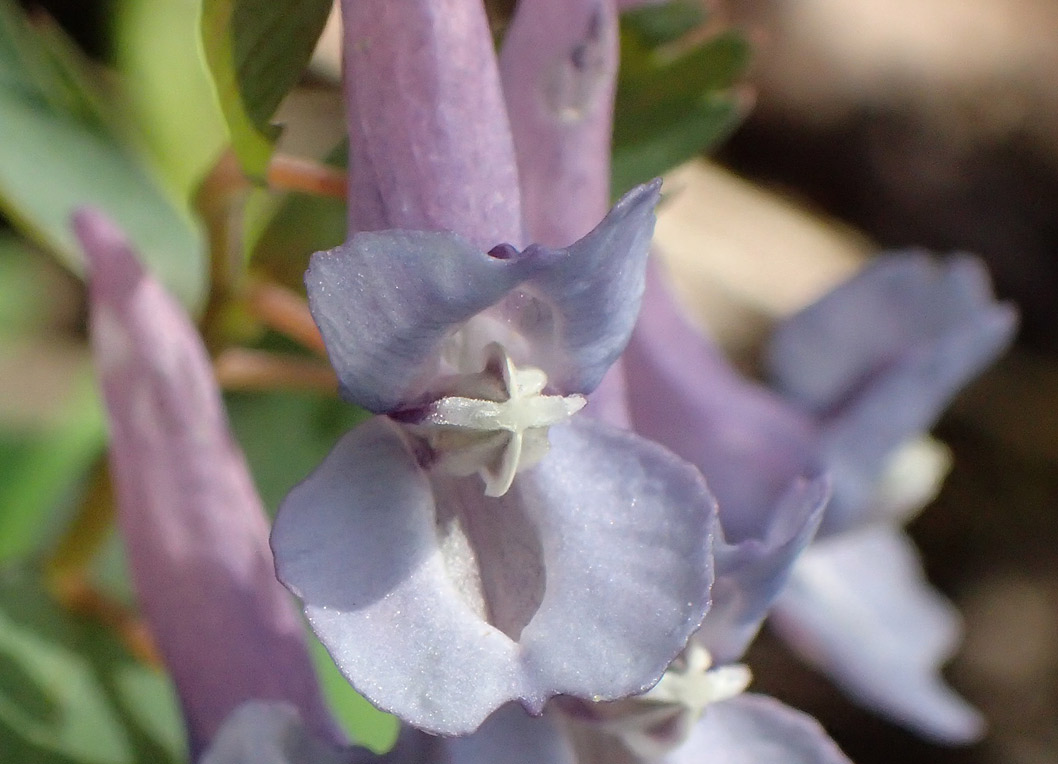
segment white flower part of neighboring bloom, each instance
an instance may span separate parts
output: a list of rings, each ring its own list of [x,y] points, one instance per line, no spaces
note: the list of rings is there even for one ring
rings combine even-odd
[[[428,407],[424,417],[415,424],[416,431],[424,436],[439,458],[439,465],[454,475],[480,474],[485,483],[485,495],[502,496],[509,490],[516,473],[539,462],[549,450],[548,428],[570,417],[585,405],[586,399],[580,395],[560,396],[543,394],[548,378],[543,371],[534,367],[517,368],[503,346],[493,342],[486,350],[487,359],[484,371],[479,374],[466,375],[455,383],[454,395],[442,397]]]
[[[904,521],[909,519],[936,497],[944,480],[951,468],[953,459],[950,451],[945,444],[927,435],[923,435],[906,441],[891,452],[875,490],[874,501],[885,516]]]
[[[669,751],[682,744],[709,705],[732,698],[742,693],[750,684],[752,676],[749,668],[743,664],[732,664],[713,668],[710,652],[703,646],[692,639],[681,658],[674,662],[652,689],[631,699],[639,710],[612,719],[606,723],[607,730],[617,736],[632,753],[645,760],[652,760],[663,756]]]

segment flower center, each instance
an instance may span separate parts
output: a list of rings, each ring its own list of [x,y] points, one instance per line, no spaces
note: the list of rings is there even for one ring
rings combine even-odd
[[[584,406],[587,400],[581,395],[560,396],[542,394],[548,379],[542,370],[532,367],[517,368],[502,345],[493,342],[486,350],[487,360],[482,373],[460,376],[453,388],[453,394],[439,398],[412,425],[415,432],[426,440],[438,458],[438,465],[453,475],[480,474],[485,484],[485,495],[502,496],[509,490],[516,473],[539,462],[549,450],[548,428],[570,417]]]

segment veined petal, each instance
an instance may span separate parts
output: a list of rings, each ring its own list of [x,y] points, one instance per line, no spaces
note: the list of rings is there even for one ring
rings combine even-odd
[[[547,266],[526,280],[525,295],[516,295],[500,308],[529,342],[534,364],[544,370],[554,388],[565,393],[590,393],[625,348],[635,324],[644,290],[646,263],[655,222],[655,208],[660,196],[660,179],[631,190],[618,202],[595,229],[566,249],[553,251],[532,244],[525,252],[547,262]]]
[[[980,737],[984,727],[980,716],[945,684],[939,673],[940,666],[952,653],[959,637],[960,623],[954,608],[925,582],[915,551],[904,534],[884,527],[873,527],[837,536],[813,545],[796,564],[789,586],[779,597],[772,617],[774,626],[803,657],[826,673],[860,703],[941,742],[968,743]]]
[[[211,740],[228,714],[243,702],[254,698],[286,700],[297,706],[315,732],[333,739],[338,735],[319,695],[298,614],[274,576],[265,516],[242,455],[231,438],[207,352],[189,318],[160,284],[143,271],[122,233],[98,211],[81,210],[74,216],[75,231],[87,254],[91,337],[110,424],[110,452],[121,525],[136,590],[145,615],[176,684],[195,753]]]
[[[526,223],[530,238],[547,246],[566,246],[587,234],[606,212],[610,196],[610,150],[613,104],[618,58],[616,9],[610,0],[522,0],[507,31],[500,56],[500,70],[517,153]]]
[[[719,539],[714,546],[715,581],[712,590],[712,606],[695,638],[705,646],[717,664],[727,664],[739,659],[758,631],[772,604],[786,585],[796,560],[812,539],[820,523],[829,495],[829,481],[825,478],[796,481],[774,508],[767,531],[762,537],[747,539],[734,544]]]
[[[697,626],[707,606],[712,573],[709,552],[714,508],[698,472],[652,443],[589,421],[552,427],[552,451],[538,466],[517,477],[506,496],[485,498],[474,478],[429,477],[421,468],[397,424],[377,417],[348,434],[314,474],[289,495],[278,515],[272,535],[280,578],[303,600],[311,624],[352,684],[375,704],[430,732],[468,734],[505,701],[516,699],[536,714],[555,693],[610,698],[641,691],[654,683]]]
[[[829,737],[816,720],[769,697],[753,694],[742,694],[732,699],[710,706],[685,743],[666,757],[663,764],[852,764]]]
[[[491,37],[481,0],[343,0],[345,90],[349,130],[350,168],[349,214],[350,232],[392,229],[456,231],[484,250],[504,241],[524,247],[516,160]]]
[[[1010,344],[1017,322],[1013,308],[993,301],[984,269],[977,260],[963,255],[940,263],[920,253],[881,257],[858,275],[783,325],[776,333],[770,352],[770,366],[779,387],[824,418],[818,465],[834,475],[834,495],[820,531],[829,534],[867,523],[877,514],[873,502],[887,460],[899,446],[931,427],[958,391],[992,362]]]
[[[374,412],[384,412],[415,403],[443,374],[455,372],[441,356],[443,343],[460,325],[495,303],[543,265],[548,253],[537,253],[531,256],[495,257],[483,252],[456,234],[415,231],[386,231],[355,234],[349,242],[329,251],[314,254],[305,277],[310,307],[325,341],[346,398]]]
[[[739,377],[717,348],[686,321],[663,283],[655,267],[648,269],[647,288],[639,321],[622,361],[626,370],[633,423],[638,433],[661,443],[700,468],[721,506],[724,532],[731,543],[766,536],[770,514],[792,480],[805,471],[816,448],[814,423],[768,390]]]

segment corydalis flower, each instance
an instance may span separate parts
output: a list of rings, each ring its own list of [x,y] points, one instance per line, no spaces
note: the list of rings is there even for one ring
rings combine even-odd
[[[777,597],[774,621],[796,648],[864,703],[941,741],[966,741],[980,734],[981,722],[975,711],[943,684],[937,672],[957,641],[958,619],[950,605],[927,586],[910,542],[899,529],[899,522],[930,498],[942,475],[943,458],[921,439],[954,394],[1004,349],[1016,324],[1013,309],[993,301],[985,271],[973,258],[961,257],[942,262],[920,253],[882,257],[777,330],[768,363],[783,395],[741,377],[716,349],[684,320],[656,276],[651,279],[641,319],[624,359],[635,427],[699,466],[719,498],[723,530],[733,541],[758,537],[772,505],[794,476],[825,469],[833,478],[834,496],[823,519],[819,538],[794,566],[789,587]]]
[[[421,728],[450,735],[473,731],[492,710],[513,698],[538,714],[547,698],[558,693],[606,699],[643,691],[656,681],[699,623],[708,603],[713,502],[698,471],[649,441],[574,414],[622,349],[636,319],[658,192],[657,183],[631,191],[593,232],[566,249],[496,247],[486,254],[455,234],[409,231],[361,233],[337,249],[315,255],[306,277],[311,305],[347,399],[381,414],[345,436],[317,471],[286,498],[272,532],[279,576],[303,600],[310,623],[350,682],[373,702]]]

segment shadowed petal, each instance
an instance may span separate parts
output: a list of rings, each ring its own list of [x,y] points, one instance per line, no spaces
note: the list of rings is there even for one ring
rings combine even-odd
[[[707,648],[715,663],[723,665],[739,659],[758,631],[772,604],[787,583],[795,561],[812,539],[821,521],[829,494],[829,481],[823,477],[810,481],[798,480],[777,504],[770,519],[770,526],[763,537],[748,539],[736,544],[719,541],[714,545],[714,563],[716,567],[716,580],[711,592],[712,606],[695,638]]]
[[[1011,341],[1017,322],[1012,307],[994,302],[982,264],[970,257],[955,257],[941,263],[921,253],[881,257],[852,279],[781,326],[770,349],[770,366],[779,387],[824,418],[819,464],[834,475],[834,495],[821,532],[828,534],[871,521],[875,508],[872,501],[887,459],[898,446],[931,427],[956,393],[992,362]]]
[[[665,758],[664,764],[852,764],[814,719],[769,697],[753,694],[746,694],[710,706],[685,743]]]
[[[312,313],[319,326],[346,398],[374,412],[386,412],[415,402],[444,371],[456,371],[445,367],[441,354],[442,342],[463,323],[500,299],[542,265],[547,253],[536,256],[492,257],[455,234],[414,231],[389,231],[357,234],[349,242],[329,251],[313,254],[305,279]]]
[[[552,450],[542,463],[516,478],[510,492],[499,499],[484,497],[472,478],[427,477],[395,424],[377,417],[347,435],[312,476],[289,494],[278,515],[272,535],[280,578],[304,600],[309,621],[349,680],[375,704],[430,732],[459,735],[474,730],[490,712],[513,698],[538,714],[547,698],[558,693],[609,698],[640,691],[654,683],[702,619],[712,577],[709,549],[714,507],[698,473],[652,443],[589,421],[552,427]]]
[[[526,291],[543,304],[515,302],[506,306],[506,313],[513,313],[518,330],[533,344],[531,352],[534,363],[546,372],[554,388],[565,393],[589,393],[599,384],[603,376],[625,348],[636,322],[644,289],[645,271],[661,183],[660,179],[630,190],[590,233],[566,249],[557,251],[546,259],[548,266],[526,282]],[[549,251],[534,245],[525,254]]]
[[[530,238],[547,246],[566,246],[585,235],[605,213],[610,199],[610,149],[613,103],[618,57],[616,10],[611,0],[522,0],[506,33],[500,58],[500,69],[516,147],[526,223]]]
[[[365,764],[380,760],[368,751],[335,746],[316,738],[306,730],[295,708],[287,703],[251,701],[236,708],[224,723],[210,747],[199,760],[199,764]]]
[[[744,380],[730,367],[718,349],[688,323],[669,294],[655,267],[648,268],[647,289],[638,323],[623,360],[628,378],[628,391],[634,426],[639,433],[661,443],[700,468],[720,504],[725,535],[732,544],[767,534],[770,513],[793,479],[804,472],[815,449],[814,424],[769,390]]]
[[[350,232],[399,228],[458,232],[484,251],[502,241],[524,246],[515,155],[491,37],[481,0],[343,0],[345,92],[349,128],[350,166],[349,212]]]
[[[295,703],[317,734],[334,735],[332,722],[320,699],[299,616],[274,576],[265,517],[242,455],[231,439],[210,362],[197,331],[177,303],[141,268],[120,231],[100,213],[84,209],[75,215],[74,226],[88,259],[90,330],[110,425],[110,452],[122,530],[139,602],[178,688],[194,753],[207,743],[234,707],[251,698],[280,699]]]
[[[947,743],[969,742],[979,737],[984,728],[980,716],[945,684],[939,675],[939,667],[952,653],[960,632],[959,618],[951,605],[925,583],[915,551],[902,532],[874,526],[815,544],[799,559],[787,590],[780,596],[772,616],[774,626],[806,659],[826,672],[855,699],[928,736]]]

